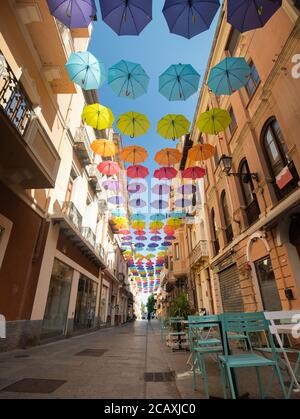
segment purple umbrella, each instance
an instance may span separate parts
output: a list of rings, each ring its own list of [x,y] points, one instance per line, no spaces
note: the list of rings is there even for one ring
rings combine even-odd
[[[167,241],[171,241],[176,240],[176,237],[172,235],[169,235],[165,237],[166,242]]]
[[[187,184],[188,185],[183,185],[178,188],[177,191],[178,192],[184,195],[188,195],[193,194],[196,192],[197,188],[195,185],[191,185]]]
[[[121,205],[124,201],[123,197],[119,196],[113,196],[108,198],[107,202],[114,205]]]
[[[137,240],[140,241],[146,241],[147,239],[147,237],[145,236],[138,236]]]
[[[170,193],[171,189],[171,187],[169,185],[165,184],[157,184],[153,186],[152,189],[151,189],[154,194],[161,195],[165,195]]]
[[[264,27],[268,21],[276,12],[280,8],[282,4],[282,0],[228,0],[227,20],[233,27],[237,29],[241,32],[246,32],[255,29]]]
[[[131,236],[123,236],[122,239],[124,241],[130,241],[134,238]]]
[[[145,192],[147,190],[147,186],[144,184],[135,182],[133,183],[128,184],[128,188],[127,186],[128,191],[130,194],[141,193]]]
[[[128,35],[139,35],[144,28],[149,24],[152,19],[152,0],[100,0],[101,10],[103,21],[115,31],[119,36]]]
[[[169,206],[169,202],[167,201],[160,200],[156,200],[151,203],[151,207],[157,209],[161,210],[167,208]]]
[[[162,243],[162,246],[168,247],[172,246],[172,243],[168,241],[166,241]]]
[[[154,242],[159,241],[161,241],[161,237],[157,235],[153,236],[152,236],[150,240]]]
[[[166,0],[164,5],[163,12],[168,24],[170,32],[184,37],[189,39],[209,29],[210,26],[219,8],[220,4],[219,0]]]
[[[155,243],[151,243],[148,245],[148,249],[149,247],[150,249],[155,248],[159,246],[159,244]]]
[[[132,244],[132,242],[122,242],[122,246],[131,246]]]
[[[146,206],[147,205],[145,201],[141,199],[133,199],[129,201],[129,205],[132,207],[137,208],[142,208]]]
[[[187,207],[191,205],[192,205],[192,201],[190,200],[188,200],[183,198],[181,199],[176,200],[174,204],[176,208],[177,207],[183,207],[181,208]]]
[[[97,11],[96,6],[94,0],[47,0],[48,6],[51,13],[57,19],[66,26],[71,29],[82,28],[87,28],[92,21],[96,20],[96,15]]]
[[[105,190],[115,191],[119,191],[121,186],[119,182],[114,180],[107,180],[103,182],[102,185]]]

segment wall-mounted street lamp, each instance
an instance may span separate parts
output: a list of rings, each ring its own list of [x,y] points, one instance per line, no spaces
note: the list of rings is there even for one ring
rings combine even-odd
[[[253,179],[257,181],[259,180],[258,174],[256,173],[240,173],[242,172],[233,173],[231,172],[232,166],[232,157],[228,156],[227,156],[223,154],[219,160],[218,165],[227,176],[235,176],[241,178],[243,183],[249,183],[251,179]]]

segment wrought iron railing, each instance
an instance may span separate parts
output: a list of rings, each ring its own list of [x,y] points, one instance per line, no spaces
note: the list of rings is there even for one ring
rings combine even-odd
[[[254,199],[247,207],[245,210],[246,213],[248,226],[249,226],[255,223],[259,218],[260,213],[260,209],[258,204],[257,199]]]
[[[207,241],[203,240],[201,240],[195,247],[192,251],[191,253],[190,260],[191,265],[192,265],[199,260],[204,257],[208,257],[209,254],[208,245]]]
[[[0,106],[6,116],[21,136],[24,136],[31,120],[33,112],[32,104],[22,85],[16,77],[0,50],[1,63],[0,84]]]
[[[92,228],[86,227],[82,227],[81,229],[81,233],[84,238],[95,248],[96,236],[91,229]]]
[[[79,153],[81,158],[83,159],[85,164],[91,164],[91,163],[93,159],[93,154],[91,150],[91,146],[89,138],[87,131],[85,127],[78,127],[76,131],[74,139],[74,143],[75,149]]]
[[[82,217],[80,213],[77,209],[73,202],[64,202],[62,208],[63,213],[65,214],[75,227],[81,231],[82,225]]]

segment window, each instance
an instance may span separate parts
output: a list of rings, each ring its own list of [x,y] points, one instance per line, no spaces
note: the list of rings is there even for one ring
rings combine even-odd
[[[229,129],[231,136],[232,136],[237,128],[237,123],[235,115],[232,106],[229,110],[229,113],[232,121],[230,125],[229,124]]]
[[[179,245],[180,244],[176,243],[175,242],[174,247],[175,260],[179,260],[180,258],[180,254]]]
[[[248,176],[249,181],[246,182],[243,178],[240,178],[240,184],[242,191],[244,204],[246,207],[245,212],[246,210],[247,221],[249,225],[253,224],[259,217],[260,211],[255,192],[254,191],[254,185],[251,176]],[[239,169],[239,173],[242,173],[246,175],[250,175],[250,170],[246,158],[241,163]]]
[[[71,200],[72,193],[73,189],[73,185],[75,180],[77,177],[76,171],[73,167],[71,170],[69,181],[67,186],[67,190],[66,195],[65,202],[70,202]]]
[[[216,255],[219,251],[220,250],[219,243],[217,236],[217,229],[215,217],[215,212],[213,208],[211,211],[211,215],[212,231],[212,235],[214,250],[214,254]]]
[[[229,210],[228,207],[226,193],[224,190],[221,195],[221,206],[222,208],[225,225],[225,231],[227,243],[229,243],[232,241],[233,237],[233,232],[232,227]]]
[[[237,29],[233,28],[230,33],[225,50],[229,52],[231,56],[233,56],[237,47],[240,37],[241,34],[240,33]]]
[[[214,155],[214,159],[215,169],[217,169],[219,162],[219,157],[218,150],[217,146],[215,146]]]
[[[174,260],[172,256],[170,256],[170,271],[173,271],[174,269]]]
[[[276,177],[288,163],[287,151],[287,147],[285,142],[279,125],[276,119],[271,119],[266,125],[263,132],[263,142],[264,148],[266,152],[269,165],[273,176]]]
[[[249,97],[251,99],[255,92],[260,82],[260,78],[256,68],[252,60],[249,64],[250,70],[251,70],[249,78],[245,87]]]

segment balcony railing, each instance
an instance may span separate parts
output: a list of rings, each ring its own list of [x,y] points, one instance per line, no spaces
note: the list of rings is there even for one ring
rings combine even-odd
[[[192,265],[197,262],[204,258],[208,257],[209,254],[208,245],[207,241],[201,240],[192,251],[190,258],[190,264]]]
[[[101,245],[103,244],[97,243],[95,247],[95,249],[96,251],[103,260],[106,261],[107,257],[107,255],[103,246]]]
[[[84,166],[87,165],[92,164],[93,160],[93,154],[91,150],[89,138],[88,134],[85,127],[79,127],[76,131],[74,139],[74,148],[81,162]]]
[[[96,236],[91,229],[92,228],[86,227],[82,227],[81,229],[81,233],[84,238],[95,248]]]
[[[73,202],[64,202],[62,208],[63,213],[65,214],[76,228],[81,231],[82,225],[82,217]]]
[[[63,44],[68,55],[75,51],[74,43],[70,30],[63,24],[60,21],[56,20],[57,25]]]
[[[101,183],[102,181],[101,176],[98,170],[96,165],[90,165],[88,168],[88,174],[89,180],[93,187],[96,193],[97,192],[101,192]]]
[[[297,170],[293,161],[291,161],[287,166],[293,178],[286,186],[281,189],[277,186],[276,181],[276,179],[272,182],[274,186],[275,191],[278,201],[279,201],[285,198],[293,192],[298,186],[299,181],[300,179]]]
[[[245,210],[247,219],[248,226],[250,226],[256,222],[259,218],[260,214],[260,209],[258,204],[257,199],[254,199],[247,207]]]
[[[0,76],[0,105],[3,111],[13,126],[14,126],[21,136],[24,136],[32,118],[33,112],[33,108],[30,100],[21,84],[15,76],[9,65],[0,51],[1,64],[0,65],[2,69]]]

